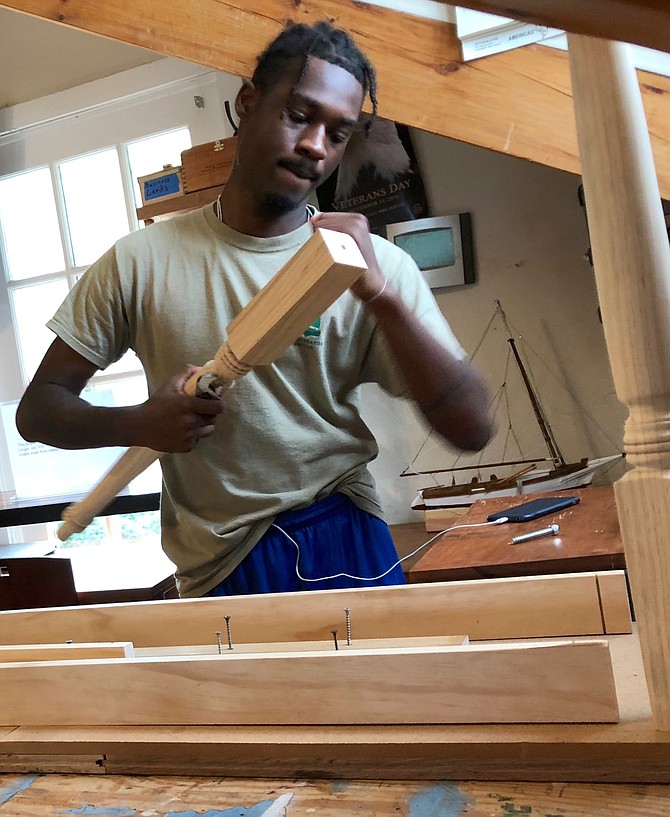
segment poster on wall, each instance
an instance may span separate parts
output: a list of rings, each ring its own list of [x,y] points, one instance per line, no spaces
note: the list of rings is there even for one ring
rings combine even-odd
[[[369,219],[371,232],[386,237],[386,224],[426,217],[430,215],[423,182],[408,128],[385,119],[375,117],[367,135],[363,126],[351,136],[338,170],[316,190],[319,207],[322,211],[337,212],[360,212]]]

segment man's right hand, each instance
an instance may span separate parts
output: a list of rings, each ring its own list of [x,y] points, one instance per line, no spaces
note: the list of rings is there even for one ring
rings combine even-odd
[[[66,449],[78,449],[114,446],[138,446],[152,448],[159,452],[186,452],[192,450],[199,439],[213,434],[215,421],[222,410],[221,400],[187,396],[183,390],[186,380],[199,369],[191,365],[169,381],[141,405],[110,407],[92,405],[80,397],[81,392],[97,370],[96,366],[56,337],[44,358],[22,400],[17,413],[17,426],[24,439]]]
[[[184,371],[172,378],[152,395],[148,400],[135,408],[136,412],[133,422],[134,426],[134,434],[137,438],[136,444],[166,453],[181,453],[191,451],[201,438],[211,436],[215,428],[215,423],[223,409],[221,400],[189,396],[184,391],[184,385],[192,375],[198,371],[198,367],[188,366]]]

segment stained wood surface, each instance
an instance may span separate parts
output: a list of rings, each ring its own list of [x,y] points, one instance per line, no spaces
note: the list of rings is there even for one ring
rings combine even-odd
[[[566,53],[538,45],[530,46],[462,64],[460,45],[453,25],[350,0],[306,0],[296,3],[285,0],[239,0],[235,3],[201,0],[195,15],[190,0],[174,0],[168,5],[158,0],[146,0],[140,7],[125,0],[94,4],[79,0],[71,0],[66,4],[50,0],[4,0],[0,5],[63,24],[246,77],[251,76],[256,57],[289,19],[306,23],[328,18],[353,33],[374,64],[378,72],[380,114],[392,120],[480,146],[577,173],[580,169]],[[670,122],[670,78],[639,72],[663,196],[670,199],[670,158],[666,136]],[[613,24],[632,37],[643,21],[632,23],[628,6],[619,4],[616,12],[597,19],[604,35],[610,36]],[[589,15],[573,3],[574,17]],[[659,36],[667,36],[661,26],[650,28]],[[664,20],[669,12],[657,8]]]
[[[66,771],[99,774],[197,774],[239,777],[327,777],[348,779],[503,780],[630,782],[670,782],[670,734],[653,729],[637,636],[609,636],[621,718],[618,724],[551,725],[383,726],[255,727],[20,727],[0,736],[0,772]]]
[[[235,642],[303,641],[328,639],[333,628],[344,630],[346,608],[350,608],[353,638],[411,637],[467,634],[471,640],[603,634],[603,622],[595,573],[569,575],[445,583],[433,583],[388,587],[165,601],[4,612],[0,613],[0,644],[20,644],[68,641],[127,640],[137,646],[172,646],[207,643],[217,629],[225,632],[224,617],[230,615],[232,636]]]
[[[517,642],[446,647],[402,647],[374,650],[240,654],[234,652],[212,656],[50,661],[0,665],[0,725],[124,725],[203,724],[258,725],[516,723],[612,722],[618,720],[618,707],[607,641],[573,641],[553,643]]]
[[[613,486],[600,486],[557,492],[543,492],[530,495],[476,501],[465,515],[448,523],[453,525],[485,523],[489,514],[502,511],[536,498],[552,496],[577,496],[582,501],[578,504],[530,522],[508,523],[487,527],[456,530],[439,537],[409,571],[408,576],[411,582],[460,580],[583,571],[598,571],[625,568],[625,560]],[[555,522],[561,528],[556,536],[547,536],[515,545],[511,544],[512,537],[548,527]]]
[[[357,782],[350,780],[316,780],[311,782],[293,778],[232,780],[225,778],[117,776],[45,776],[3,775],[0,779],[0,816],[5,817],[51,817],[55,814],[158,815],[169,814],[217,817],[237,815],[265,815],[269,817],[301,817],[312,814],[322,817],[394,817],[401,814],[416,817],[456,817],[462,813],[472,817],[511,817],[515,815],[560,815],[567,817],[666,817],[670,809],[670,787],[656,785],[643,786],[569,784],[446,782],[431,784],[410,780],[394,782]]]

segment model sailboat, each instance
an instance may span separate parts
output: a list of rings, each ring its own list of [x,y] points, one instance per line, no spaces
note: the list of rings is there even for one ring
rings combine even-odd
[[[511,355],[529,399],[534,420],[539,428],[548,455],[540,457],[505,459],[495,462],[480,462],[459,467],[455,466],[424,471],[418,471],[408,467],[400,476],[432,475],[452,473],[451,484],[439,484],[421,489],[411,506],[418,510],[432,508],[468,506],[478,499],[523,495],[538,492],[566,490],[589,485],[596,476],[624,457],[623,453],[591,459],[585,457],[569,463],[563,455],[543,409],[500,302],[496,301],[496,315],[503,322]],[[476,475],[466,482],[458,482],[455,473],[476,470]],[[505,476],[497,476],[494,470],[499,472],[503,469],[514,469]]]

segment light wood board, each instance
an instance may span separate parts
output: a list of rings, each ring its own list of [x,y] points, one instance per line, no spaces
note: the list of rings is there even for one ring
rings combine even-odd
[[[15,644],[74,641],[132,641],[135,647],[192,645],[210,642],[216,630],[225,631],[224,616],[230,615],[233,640],[239,643],[328,640],[332,629],[344,630],[346,608],[350,608],[353,638],[413,637],[467,634],[472,641],[512,638],[594,635],[604,634],[603,618],[595,573],[479,581],[453,582],[389,587],[188,600],[145,602],[140,605],[115,604],[0,612],[0,643]]]
[[[198,655],[220,655],[224,657],[232,652],[236,654],[284,652],[311,652],[335,649],[334,641],[281,642],[249,644],[233,644],[230,649],[224,636],[220,653],[217,644],[168,647],[144,647],[133,650],[136,657],[150,657]],[[403,648],[408,647],[421,647],[425,649],[435,646],[458,646],[467,644],[469,640],[466,636],[452,636],[394,639],[358,639],[347,645],[345,633],[338,633],[338,650],[348,651]]]
[[[266,725],[488,723],[616,722],[619,714],[607,641],[567,641],[558,643],[520,642],[444,647],[411,647],[375,650],[236,654],[201,656],[18,663],[0,665],[0,725],[132,725],[195,724]]]
[[[11,662],[53,661],[66,660],[79,660],[93,658],[124,658],[133,657],[134,652],[132,643],[128,642],[104,643],[97,643],[16,645],[12,646],[0,645],[0,664]]]

